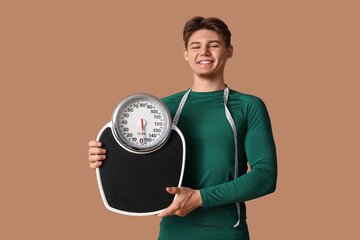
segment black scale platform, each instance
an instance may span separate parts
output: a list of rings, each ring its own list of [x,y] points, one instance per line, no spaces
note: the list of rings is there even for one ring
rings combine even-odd
[[[165,145],[155,152],[144,154],[131,153],[120,146],[114,137],[112,133],[111,127],[106,127],[103,131],[98,139],[103,145],[101,146],[107,150],[106,159],[97,171],[99,187],[105,204],[108,209],[122,214],[133,215],[150,215],[160,211],[168,207],[174,199],[175,195],[170,194],[166,191],[166,187],[176,186],[180,186],[183,172],[185,157],[185,143],[180,136],[178,132],[173,129],[169,138]]]

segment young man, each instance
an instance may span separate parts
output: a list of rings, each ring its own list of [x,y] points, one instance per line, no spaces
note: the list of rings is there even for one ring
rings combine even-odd
[[[185,24],[183,35],[185,43],[184,56],[193,71],[193,85],[189,90],[178,93],[162,99],[169,109],[173,118],[179,120],[177,125],[184,135],[187,147],[186,152],[186,164],[182,187],[178,188],[169,186],[166,190],[172,194],[177,194],[176,200],[165,210],[156,216],[163,218],[160,225],[159,240],[192,239],[249,239],[249,234],[246,222],[246,210],[244,202],[273,192],[276,186],[277,170],[276,151],[272,133],[270,119],[265,105],[261,99],[255,96],[235,91],[228,88],[224,80],[224,70],[227,60],[232,57],[233,48],[230,42],[231,34],[224,22],[217,18],[194,17]],[[90,141],[89,158],[91,168],[97,168],[105,158],[106,149],[101,149],[101,143],[94,141]],[[251,171],[247,172],[247,161],[251,167]]]

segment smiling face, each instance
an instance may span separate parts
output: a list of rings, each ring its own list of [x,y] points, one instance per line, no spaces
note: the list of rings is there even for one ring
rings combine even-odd
[[[227,59],[231,57],[233,52],[233,48],[231,45],[226,49],[225,43],[221,35],[214,31],[205,29],[202,29],[195,32],[191,35],[189,39],[187,48],[184,49],[184,55],[185,59],[189,64],[194,73],[195,77],[210,79],[217,78],[223,78],[224,69]]]

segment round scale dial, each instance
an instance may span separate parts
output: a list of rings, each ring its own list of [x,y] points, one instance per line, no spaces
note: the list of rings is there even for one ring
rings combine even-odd
[[[169,136],[171,131],[171,116],[167,107],[162,101],[154,96],[147,94],[134,94],[121,101],[114,111],[112,119],[113,131],[115,136],[124,147],[132,151],[143,152],[152,151],[160,147],[165,143]]]

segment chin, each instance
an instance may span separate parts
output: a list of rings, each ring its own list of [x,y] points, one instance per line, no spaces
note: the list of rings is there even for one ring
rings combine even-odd
[[[215,74],[214,74],[210,72],[203,72],[205,73],[200,73],[199,72],[198,77],[203,78],[211,78],[215,77]]]

